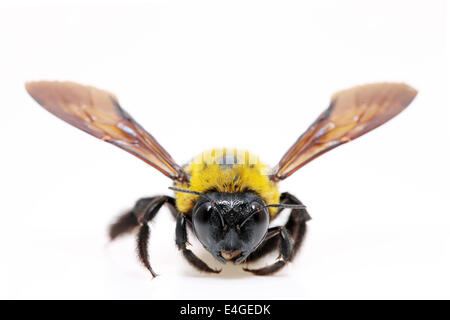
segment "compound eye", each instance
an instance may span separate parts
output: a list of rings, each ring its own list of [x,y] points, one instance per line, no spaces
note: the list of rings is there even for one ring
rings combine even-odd
[[[251,203],[251,211],[256,213],[252,216],[254,222],[257,223],[263,223],[268,222],[267,219],[267,209],[260,203],[255,201]]]
[[[255,244],[258,244],[261,239],[263,238],[267,231],[269,222],[269,217],[267,209],[259,202],[254,201],[250,205],[251,210],[249,215],[247,219],[246,219],[241,223],[240,228],[241,233],[248,234],[250,238],[254,240]]]
[[[253,212],[258,210],[259,211],[263,211],[263,206],[258,202],[255,201],[251,203],[250,207]]]
[[[197,236],[197,237],[204,246],[209,246],[215,239],[219,233],[218,231],[222,229],[220,218],[215,209],[210,202],[205,202],[198,207],[194,209],[193,216],[193,222],[194,230]]]
[[[207,224],[209,221],[212,211],[212,207],[211,203],[207,202],[209,203],[205,203],[198,208],[196,212],[196,222],[200,224]]]

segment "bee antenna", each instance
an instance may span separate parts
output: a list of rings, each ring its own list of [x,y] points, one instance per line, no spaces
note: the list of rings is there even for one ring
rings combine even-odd
[[[201,196],[210,201],[211,205],[216,208],[220,218],[222,226],[225,228],[225,222],[223,216],[223,214],[220,209],[215,205],[215,201],[210,198],[210,197],[203,193],[196,191],[189,190],[185,189],[181,189],[173,187],[167,187],[170,189],[174,191],[179,192],[193,194]]]
[[[268,204],[270,205],[266,205],[265,208],[274,207],[284,208],[289,209],[306,209],[306,206],[299,204]]]
[[[181,189],[173,187],[169,187],[167,188],[175,191],[178,192],[193,194],[201,196],[207,199],[213,203],[214,201],[209,197],[206,194],[196,191],[189,190],[185,189]]]
[[[240,224],[238,226],[239,229],[255,214],[259,212],[264,208],[276,207],[290,209],[306,209],[306,206],[298,204],[270,204],[259,208],[260,209],[256,210],[249,216]]]

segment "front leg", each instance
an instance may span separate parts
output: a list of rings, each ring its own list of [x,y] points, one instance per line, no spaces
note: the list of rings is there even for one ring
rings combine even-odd
[[[271,228],[269,230],[265,240],[260,248],[251,255],[247,261],[255,260],[270,252],[278,247],[280,248],[282,260],[278,261],[272,265],[261,269],[249,270],[251,269],[243,269],[258,275],[267,275],[276,272],[286,265],[287,261],[292,261],[300,248],[306,233],[306,222],[311,219],[306,209],[292,209],[288,220],[282,229],[283,229],[283,234],[278,237],[273,237],[277,227]],[[286,192],[281,195],[280,200],[281,203],[290,204],[301,204],[303,203],[291,194]],[[291,250],[290,254],[283,257],[283,246],[286,246],[288,241],[291,246]],[[279,214],[283,209],[282,207],[277,214]],[[291,245],[290,237],[293,240]]]
[[[216,270],[211,268],[204,262],[195,255],[191,250],[187,249],[187,244],[188,244],[186,224],[186,218],[183,214],[179,213],[177,218],[176,229],[176,244],[179,250],[183,251],[183,255],[191,265],[201,271],[212,273],[220,273],[222,270]]]
[[[173,213],[173,207],[175,203],[175,199],[167,196],[157,196],[155,197],[142,198],[137,201],[132,209],[119,217],[117,219],[109,228],[109,236],[111,241],[116,239],[116,238],[125,234],[131,232],[139,226],[144,221],[150,221],[157,213],[164,203],[168,203],[170,211]]]
[[[289,218],[285,225],[288,232],[293,240],[293,251],[290,260],[292,261],[297,253],[298,253],[305,237],[307,229],[306,222],[312,219],[306,209],[295,209],[292,210]],[[300,200],[293,195],[287,192],[286,192],[281,195],[281,202],[289,204],[303,204]]]
[[[293,251],[290,260],[292,261],[300,248],[306,232],[306,222],[311,219],[306,209],[292,209],[288,220],[284,226],[288,232],[292,240],[293,246]],[[246,260],[248,262],[252,262],[261,258],[267,254],[276,250],[279,246],[279,237],[267,237],[255,251],[250,254]],[[280,198],[280,202],[284,204],[301,204],[303,203],[290,193],[284,192]],[[285,209],[281,207],[277,213],[277,216]],[[275,228],[271,228],[270,230]]]
[[[137,248],[138,256],[142,264],[149,270],[153,277],[156,277],[157,275],[152,268],[149,261],[148,250],[148,245],[150,233],[150,229],[147,222],[151,221],[160,210],[163,205],[167,203],[171,211],[173,210],[170,206],[174,203],[174,199],[167,196],[156,196],[158,197],[145,198],[138,200],[132,210],[119,217],[117,221],[110,227],[110,239],[113,240],[119,236],[140,227],[137,236]]]
[[[279,237],[279,247],[280,255],[275,263],[266,267],[258,269],[253,269],[243,268],[244,271],[250,272],[256,275],[266,275],[271,274],[276,272],[285,266],[286,262],[289,261],[292,255],[292,245],[288,234],[284,226],[280,226],[278,227],[274,227],[269,229],[266,235],[265,241],[277,236]]]

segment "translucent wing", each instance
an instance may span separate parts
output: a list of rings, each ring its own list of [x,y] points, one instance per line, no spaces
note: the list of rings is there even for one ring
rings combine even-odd
[[[315,158],[336,147],[352,140],[372,130],[386,122],[398,114],[407,107],[417,94],[416,90],[405,84],[395,83],[378,83],[355,87],[350,89],[341,91],[333,95],[330,105],[286,153],[273,171],[271,178],[276,181],[284,179]]]
[[[80,129],[100,139],[115,145],[136,156],[154,167],[170,178],[180,180],[185,180],[185,174],[180,166],[178,166],[160,144],[136,122],[131,117],[128,113],[121,108],[116,97],[111,93],[91,87],[69,82],[53,82],[41,81],[27,83],[26,88],[29,94],[41,105],[47,110],[59,118]]]

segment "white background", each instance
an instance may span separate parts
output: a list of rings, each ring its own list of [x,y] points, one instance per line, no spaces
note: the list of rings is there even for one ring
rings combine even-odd
[[[69,2],[51,1],[2,1],[0,5],[0,91],[1,100],[0,235],[0,298],[136,298],[140,299],[177,298],[297,299],[334,298],[450,298],[449,113],[448,43],[445,38],[445,6],[443,1],[374,1],[104,1]],[[214,147],[236,147],[252,151],[273,166],[287,149],[328,104],[331,93],[354,85],[380,81],[404,81],[418,89],[420,94],[407,110],[386,125],[319,158],[282,183],[281,190],[294,193],[308,206],[312,219],[303,249],[295,261],[274,277],[254,277],[231,265],[218,275],[200,274],[186,263],[174,247],[174,221],[165,207],[152,224],[151,261],[160,276],[154,280],[136,260],[132,235],[109,245],[106,232],[109,223],[141,197],[169,193],[170,181],[154,169],[121,150],[76,130],[43,110],[25,93],[24,81],[45,79],[75,81],[116,92],[123,106],[182,164],[204,150]],[[196,246],[195,250],[213,265],[218,265]]]

